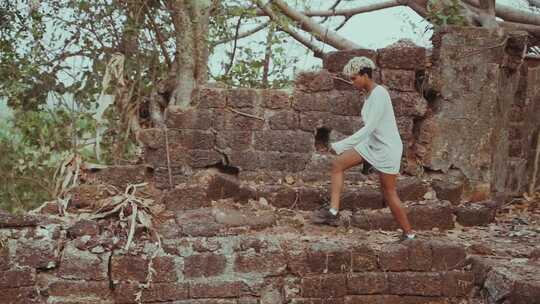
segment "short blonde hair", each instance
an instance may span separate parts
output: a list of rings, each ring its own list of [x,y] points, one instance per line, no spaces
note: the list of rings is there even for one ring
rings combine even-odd
[[[374,63],[371,59],[370,59],[366,57],[355,57],[351,59],[350,59],[348,63],[344,66],[343,70],[343,74],[346,76],[350,77],[356,74],[358,74],[361,69],[365,68],[369,68],[375,71],[376,67]]]

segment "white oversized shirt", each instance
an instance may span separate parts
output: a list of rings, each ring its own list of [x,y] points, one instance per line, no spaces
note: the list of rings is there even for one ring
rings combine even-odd
[[[349,149],[353,149],[362,156],[362,158],[378,170],[384,173],[391,174],[399,174],[401,160],[403,149],[403,144],[398,129],[389,93],[383,86],[377,85],[372,91],[362,107],[361,115],[364,126],[358,131],[352,135],[342,140],[331,144],[332,148],[338,155]]]

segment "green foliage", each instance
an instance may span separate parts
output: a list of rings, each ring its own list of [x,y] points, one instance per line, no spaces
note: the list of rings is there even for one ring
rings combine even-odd
[[[217,75],[209,75],[213,80],[221,82],[233,87],[268,88],[282,88],[290,86],[292,82],[290,75],[290,69],[298,63],[299,58],[291,56],[287,52],[291,46],[290,37],[286,34],[282,32],[276,32],[270,39],[254,40],[234,44],[235,28],[239,19],[229,15],[225,17],[219,14],[211,19],[210,26],[210,46],[214,45],[216,41],[232,40],[228,45],[227,55],[221,62],[221,72]],[[250,24],[251,29],[259,24],[249,19],[254,16],[255,11],[250,9],[241,11],[234,10],[235,14],[239,14],[242,18],[241,22]],[[271,48],[271,56],[268,63],[269,67],[268,79],[268,83],[264,83],[263,78],[263,73],[265,62],[265,55],[267,46]],[[277,24],[271,24],[268,28],[275,28]],[[215,52],[216,48],[211,50]]]
[[[0,185],[0,208],[12,211],[27,210],[53,198],[53,174],[60,163],[68,154],[77,153],[86,161],[96,162],[93,141],[98,126],[92,116],[110,57],[120,50],[126,53],[124,69],[127,94],[123,104],[115,103],[106,110],[101,127],[106,129],[102,141],[102,163],[118,163],[133,157],[139,151],[128,128],[129,122],[125,113],[137,113],[140,102],[153,91],[157,79],[168,79],[170,70],[165,58],[174,59],[177,39],[183,32],[177,33],[173,24],[169,3],[162,1],[92,1],[69,0],[33,1],[32,8],[26,0],[0,1],[0,101],[6,101],[13,113],[12,117],[0,119],[0,176],[4,177]],[[278,33],[269,41],[253,41],[238,45],[232,65],[229,57],[223,56],[221,65],[228,68],[228,73],[210,76],[233,86],[263,87],[262,79],[266,45],[270,42],[272,50],[268,86],[274,88],[286,87],[291,83],[288,70],[299,61],[288,56],[286,34]],[[242,17],[242,25],[254,25],[255,7],[243,8],[252,1],[219,1],[222,13],[214,14],[210,21],[208,41],[210,45],[221,40],[233,38],[238,18]],[[114,94],[118,83],[113,83],[105,93]]]
[[[430,0],[427,6],[428,20],[433,24],[435,28],[450,25],[465,25],[465,19],[461,12],[462,11],[462,7],[459,0]]]
[[[0,175],[6,179],[0,185],[0,208],[15,212],[32,208],[53,197],[54,186],[52,182],[53,174],[60,163],[68,154],[77,153],[87,161],[96,162],[93,143],[97,125],[92,116],[110,54],[118,43],[116,30],[121,25],[124,8],[111,2],[69,1],[47,1],[31,11],[24,0],[0,1],[0,101],[5,100],[13,112],[12,116],[3,118],[0,122]],[[111,128],[103,137],[103,162],[110,163],[118,159],[129,159],[136,151],[133,141],[125,136],[125,127],[117,108],[111,105],[105,114],[107,119],[102,127]],[[141,95],[146,94],[153,80],[143,74],[148,72],[150,59],[155,63],[155,54],[144,48],[125,64],[132,74],[139,74],[133,82],[141,83],[136,92]]]
[[[225,83],[230,86],[235,87],[264,88],[264,87],[273,88],[282,88],[290,86],[292,82],[291,78],[287,74],[287,69],[297,64],[300,58],[287,56],[286,39],[286,34],[281,33],[274,36],[270,42],[272,46],[272,56],[269,63],[269,82],[267,86],[263,83],[263,74],[265,54],[266,41],[262,41],[237,47],[235,59],[233,65],[229,68],[228,73],[224,73],[216,76],[212,75],[213,80]],[[229,61],[222,63],[223,70],[226,70]],[[227,55],[232,56],[231,51]]]
[[[54,185],[52,181],[55,170],[66,156],[75,151],[84,154],[88,157],[92,154],[84,141],[77,142],[76,139],[94,128],[93,121],[90,116],[84,113],[79,113],[77,117],[73,115],[74,113],[62,108],[49,111],[41,109],[37,111],[15,112],[14,117],[0,121],[0,172],[7,182],[0,183],[0,208],[15,212],[37,207],[42,202],[53,199]]]

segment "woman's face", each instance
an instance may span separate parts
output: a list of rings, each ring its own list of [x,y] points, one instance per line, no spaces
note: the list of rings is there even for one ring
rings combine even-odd
[[[361,77],[359,74],[356,74],[350,77],[350,78],[353,84],[353,86],[361,90],[365,90],[367,87],[367,83],[368,79],[367,74],[363,74]]]

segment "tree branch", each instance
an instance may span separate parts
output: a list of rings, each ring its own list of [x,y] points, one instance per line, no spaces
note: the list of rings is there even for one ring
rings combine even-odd
[[[274,35],[274,32],[275,28],[273,25],[268,31],[266,39],[266,47],[264,61],[263,66],[263,70],[262,83],[264,88],[268,88],[269,86],[269,73],[270,63],[272,56],[272,39]]]
[[[242,33],[239,33],[236,38],[237,39],[241,39],[249,36],[256,33],[265,28],[269,25],[270,21],[266,21],[266,22],[260,24],[252,29]],[[236,39],[234,38],[226,38],[228,39],[224,39],[214,42],[211,47],[214,47],[220,44],[222,44],[230,42]]]
[[[540,25],[540,14],[536,14],[527,12],[503,5],[497,5],[496,8],[497,16],[505,20],[506,21],[510,21],[528,24],[536,25]]]
[[[499,21],[498,23],[504,27],[507,28],[517,30],[521,30],[526,31],[530,34],[537,37],[540,37],[540,26],[528,24],[519,23],[504,21]]]
[[[164,40],[162,35],[159,29],[155,23],[147,5],[145,4],[144,3],[145,11],[147,17],[150,22],[151,27],[155,34],[159,45],[163,54],[168,67],[171,68],[172,64],[172,62],[166,48]]]
[[[280,9],[282,13],[290,18],[295,21],[299,23],[299,27],[303,30],[309,32],[317,39],[322,42],[330,45],[336,48],[341,50],[362,48],[360,46],[353,42],[340,36],[332,30],[323,27],[319,24],[315,22],[305,15],[288,6],[284,1],[280,0],[273,0],[272,2]]]
[[[236,54],[238,38],[239,30],[243,16],[243,14],[239,16],[236,27],[235,32],[234,44],[232,53],[230,58],[230,62],[226,69],[225,74],[226,75],[228,75],[234,63],[235,56]]]
[[[329,10],[334,11],[334,13],[337,7],[343,0],[336,0],[332,6],[331,6]],[[320,22],[321,24],[326,22],[329,18],[329,16],[326,17]],[[346,19],[348,19],[347,17]]]
[[[348,23],[347,22],[352,18],[350,17],[346,17],[342,22],[342,23],[335,28],[334,31],[338,31],[339,30],[344,26]]]
[[[256,1],[257,6],[264,11],[266,16],[270,17],[273,21],[277,22],[280,29],[288,34],[303,45],[314,52],[314,57],[322,58],[324,54],[323,50],[311,42],[289,27],[288,26],[284,26],[280,23],[279,19],[275,13],[268,4],[263,6],[260,1]]]
[[[533,12],[528,12],[504,5],[500,4],[496,4],[495,8],[496,16],[501,18],[507,21],[527,24],[536,25],[540,25],[540,14],[532,13]],[[479,8],[480,4],[479,0],[463,0],[467,3],[475,7]]]
[[[478,19],[483,27],[487,28],[494,29],[498,28],[498,24],[497,24],[495,16],[496,16],[495,10],[495,6],[496,6],[495,0],[479,0],[480,2],[480,12],[477,19]]]
[[[408,6],[419,14],[419,15],[424,16],[427,14],[425,7],[426,7],[426,1],[422,0],[386,0],[373,4],[365,5],[357,7],[345,9],[336,10],[332,9],[328,10],[310,10],[299,13],[309,17],[335,17],[340,16],[347,17],[351,17],[359,14],[366,13],[399,6]],[[265,12],[257,11],[257,15],[263,16]]]
[[[368,12],[376,11],[381,9],[393,7],[402,5],[400,0],[384,0],[379,3],[366,5],[353,8],[336,10],[331,9],[329,10],[311,10],[305,11],[300,13],[308,17],[327,17],[344,16],[346,17]],[[267,14],[261,9],[256,12],[257,16],[264,16]]]

